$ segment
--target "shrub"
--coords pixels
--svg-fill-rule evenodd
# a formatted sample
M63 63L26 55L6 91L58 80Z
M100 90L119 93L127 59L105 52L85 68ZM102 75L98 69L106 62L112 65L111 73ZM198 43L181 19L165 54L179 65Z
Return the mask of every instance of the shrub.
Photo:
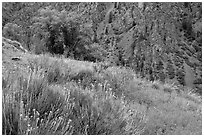
M37 134L44 135L52 134L59 135L63 134L72 135L114 135L123 134L127 135L132 134L201 134L201 109L200 100L196 101L196 99L188 96L177 96L171 98L171 102L166 101L166 95L163 91L174 91L176 87L170 84L166 84L158 88L163 90L154 89L153 85L160 86L160 84L155 82L153 84L135 77L134 73L129 69L113 67L109 67L103 71L97 72L89 68L80 68L76 74L70 72L69 66L62 60L57 60L54 58L46 56L40 56L40 58L29 59L31 71L28 77L18 72L5 74L2 81L3 96L2 115L2 128L3 134Z
M107 83L101 83L101 88L93 89L92 88L94 94L92 95L91 95L93 102L93 106L97 108L99 116L104 120L97 123L97 125L101 125L100 123L103 122L102 126L105 128L105 134L111 134L115 135L122 134L140 134L145 124L144 123L143 114L139 115L139 113L133 108L131 103L127 101L125 101L123 97L121 98L117 98L112 91L112 89L105 85L103 85ZM87 92L84 93L87 94Z
M46 115L44 114L59 109L63 101L59 94L55 93L47 87L47 82L45 78L41 75L41 72L35 72L32 72L28 78L24 78L23 76L17 76L12 85L13 86L4 86L3 93L3 115L4 113L3 120L3 134L25 134L27 130L28 126L23 126L22 128L22 117L27 119L28 120L32 118L33 116L31 112L34 109L38 111L39 113L39 118L43 119L42 118ZM5 80L6 81L10 82L10 78ZM15 90L12 89L12 87L15 87ZM26 123L29 124L30 126L30 123Z
M165 92L171 94L173 92L172 88L168 87L164 87L163 90Z
M155 89L159 90L160 88L159 83L155 82L152 84L152 88Z
M102 74L104 81L108 81L107 82L110 86L110 87L117 97L121 97L123 94L127 94L125 93L127 85L134 77L135 76L133 71L128 69L115 67L110 67L106 69Z
M29 65L31 69L32 70L36 69L37 71L39 70L43 72L49 84L54 83L61 83L65 82L70 79L70 72L71 70L69 66L65 63L64 63L63 59L55 60L54 58L47 56L49 55L44 55L37 58L31 59L29 61Z
M10 23L8 23L4 26L3 31L3 36L12 40L15 40L21 42L20 40L22 39L20 39L22 36L22 28L16 24Z
M169 93L170 95L173 91L177 90L177 86L173 84L165 83L163 86L163 90L165 93Z
M134 79L133 81L132 81L128 84L128 88L129 89L125 90L129 92L125 94L128 98L129 99L133 101L133 100L142 105L146 105L147 107L147 109L152 106L154 106L154 104L153 99L149 96L152 94L148 93L153 91L144 90L144 88L143 90L144 85L139 85L141 84L138 85Z
M122 98L116 99L110 89L106 88L100 88L100 90L93 87L92 89L84 89L75 82L68 82L64 85L49 85L44 73L39 68L38 72L35 68L28 78L20 75L12 82L9 81L13 79L4 78L3 101L3 134L135 134L139 134L142 130L144 126L144 122L140 116L138 116L136 110L128 111L132 109L130 104ZM15 92L12 91L12 87L15 87ZM7 83L12 83L9 87ZM139 123L139 128L137 129Z

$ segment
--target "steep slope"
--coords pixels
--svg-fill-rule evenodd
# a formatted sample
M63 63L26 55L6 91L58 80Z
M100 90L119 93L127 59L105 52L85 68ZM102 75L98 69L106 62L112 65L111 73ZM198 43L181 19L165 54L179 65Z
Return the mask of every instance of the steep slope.
M158 80L165 81L172 80L186 86L197 89L199 93L201 93L202 87L202 55L201 51L202 47L201 15L200 8L202 3L183 3L178 4L174 3L169 5L166 3L139 3L119 3L119 7L111 7L111 10L107 5L108 12L106 18L109 18L109 22L105 21L100 24L98 28L98 35L102 35L100 41L101 43L110 44L116 47L115 54L121 54L122 58L118 57L118 61L124 61L126 65L128 65L135 69L141 76L146 77L151 80ZM113 40L116 41L115 45L111 44ZM170 7L174 7L174 12ZM196 15L193 17L190 15Z
M173 81L197 89L201 94L202 86L202 40L202 3L196 2L165 3L123 2L116 2L108 3L104 2L88 3L5 3L3 5L3 16L4 36L18 41L22 41L24 47L35 50L36 53L40 53L48 48L50 52L62 54L67 54L66 56L70 57L74 56L75 59L94 61L99 60L107 60L115 65L128 66L134 69L138 74L152 81L156 80L165 81ZM68 23L70 20L75 22L71 26L75 27L70 32ZM82 31L83 35L77 38L79 28L80 35ZM48 6L53 8L44 8ZM93 45L93 48L87 45ZM50 27L54 29L50 31ZM48 38L49 34L52 37ZM81 39L79 43L78 38ZM38 25L42 23L43 25ZM48 25L49 27L44 27Z
M26 91L25 95L29 94L30 89L33 92L32 95L42 90L43 94L42 98L36 96L37 101L34 100L32 104L26 106L33 105L33 108L21 108L20 112L31 121L35 123L36 121L32 121L32 117L28 114L30 109L34 109L40 114L39 118L44 116L45 112L51 115L50 109L57 115L52 115L57 125L55 125L58 132L51 132L52 130L47 131L48 127L42 124L38 131L31 129L30 134L42 134L45 130L51 134L59 134L64 133L63 128L57 128L61 123L57 116L60 115L61 120L68 118L72 121L70 124L74 128L74 132L69 131L69 134L101 134L95 131L105 127L104 134L142 134L146 135L153 134L183 134L202 134L202 97L192 93L192 91L186 87L183 88L173 84L163 84L159 82L152 82L136 77L135 72L129 68L115 66L104 68L100 68L97 72L94 66L99 66L95 63L79 61L62 58L53 57L46 55L36 55L13 49L13 45L5 42L3 49L3 61L2 65L3 69L3 93L8 96L13 97L11 96L21 90ZM15 99L10 102L4 99L4 108L11 109L12 106L12 112L16 110L17 115L19 113L19 109L13 109L13 107L20 105L15 95ZM16 119L12 117L8 120L12 124L11 118L21 123L19 116ZM86 122L89 118L89 125L76 124ZM6 84L11 76L12 80L9 86ZM67 92L70 99L63 100ZM63 109L58 112L53 110L53 106L57 106L56 110ZM83 128L88 128L88 132L82 132ZM3 112L9 114L10 111L3 111ZM59 101L63 102L58 106ZM49 119L45 123L50 123ZM37 124L32 124L33 128ZM21 81L25 80L23 85ZM8 105L5 103L14 103ZM95 112L89 112L90 109ZM98 117L94 116L96 112ZM47 114L44 118L47 119ZM27 103L22 99L25 104ZM47 93L47 87L49 92ZM43 129L43 132L39 130ZM21 75L23 75L23 80Z

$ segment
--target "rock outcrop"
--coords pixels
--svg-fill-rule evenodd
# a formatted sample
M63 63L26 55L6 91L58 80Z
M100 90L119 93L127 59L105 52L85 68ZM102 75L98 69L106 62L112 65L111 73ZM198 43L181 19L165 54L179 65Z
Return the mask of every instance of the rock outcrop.
M122 56L121 59L118 55L118 60L124 60L124 62L131 64L134 69L144 77L148 76L151 77L151 80L159 80L163 81L170 80L174 80L179 83L183 85L189 86L195 88L195 87L201 90L203 84L192 84L195 83L202 83L202 81L198 82L197 81L202 78L201 69L202 71L201 47L200 43L202 43L200 39L201 27L201 20L196 21L192 24L188 24L187 28L191 28L192 25L193 29L185 31L185 24L177 21L173 22L174 18L168 18L168 20L162 20L166 15L161 14L161 16L156 15L158 11L154 13L147 13L148 8L148 3L117 3L117 9L114 4L107 6L107 13L105 17L105 20L100 23L97 31L101 41L108 45L111 45L112 40L116 38L115 52L120 52L118 53ZM161 18L160 22L155 20ZM165 3L164 5L159 5L166 7ZM191 31L192 35L188 35ZM145 20L149 22L145 22ZM184 36L180 36L184 34Z
M23 53L29 52L24 48L23 48L21 44L19 42L15 41L13 41L9 39L2 37L2 46L5 46L7 44L11 45L13 47L18 50L25 52Z

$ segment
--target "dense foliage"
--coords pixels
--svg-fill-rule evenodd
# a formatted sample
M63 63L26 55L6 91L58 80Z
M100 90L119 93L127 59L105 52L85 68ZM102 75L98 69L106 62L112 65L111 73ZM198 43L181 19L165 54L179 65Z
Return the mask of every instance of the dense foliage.
M183 85L191 86L197 89L197 92L201 93L202 75L202 19L202 3L196 2L158 3L145 3L141 2L137 3L125 3L121 2L107 3L92 2L84 3L32 3L8 3L4 2L2 5L3 7L2 18L3 36L20 42L29 50L37 54L45 53L58 54L64 55L65 57L96 62L97 61L106 61L113 65L117 65L131 67L141 76L153 81L158 80L163 82L171 80L178 82Z
M31 2L2 2L2 32L3 36L2 45L2 134L11 135L114 135L171 135L202 134L202 99L201 95L202 89L202 3L196 2L151 3L135 2L114 2L110 3L102 2Z

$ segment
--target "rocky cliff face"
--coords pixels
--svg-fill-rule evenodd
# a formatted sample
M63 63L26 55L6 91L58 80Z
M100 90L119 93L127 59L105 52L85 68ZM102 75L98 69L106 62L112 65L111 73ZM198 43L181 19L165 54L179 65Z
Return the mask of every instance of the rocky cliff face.
M97 32L100 43L112 46L114 54L112 55L117 55L117 59L113 60L116 62L123 62L123 65L127 65L135 69L141 75L151 80L169 81L169 80L201 90L202 78L202 51L201 53L202 45L202 32L198 28L202 26L201 21L196 13L192 10L197 10L201 7L200 3L196 3L187 5L176 5L175 3L168 5L165 3L159 3L155 5L151 3L112 3L107 5L105 18L99 25ZM179 13L180 10L184 13ZM175 9L175 11L171 11Z
M34 3L21 5L21 3L15 6L5 3L3 10L3 19L5 31L4 35L14 33L15 39L24 45L30 45L28 49L33 49L37 55L43 52L48 48L48 51L57 54L65 54L66 57L90 61L102 61L106 60L113 65L128 66L134 69L140 75L150 80L171 81L177 82L191 87L195 87L201 91L202 79L202 3L196 2L163 3L123 2L89 2L83 3ZM48 20L48 24L55 29L52 31L37 25L38 23L47 25L44 20ZM46 30L45 34L33 31L30 27L35 29L36 24L38 29ZM66 17L71 19L72 29L68 29L70 25L67 25ZM41 35L43 35L43 40L39 40L32 36L37 36L38 34L41 39ZM48 17L43 12L55 15ZM14 15L11 19L10 15L11 8ZM43 8L52 5L53 9ZM45 9L40 12L36 13L39 9ZM17 40L26 37L27 40ZM37 24L31 20L36 19ZM12 24L5 26L10 21ZM59 27L61 23L65 27ZM49 33L51 37L47 37ZM21 10L19 12L18 6ZM43 18L40 17L42 13ZM21 33L17 34L19 30ZM51 21L53 18L55 21Z

